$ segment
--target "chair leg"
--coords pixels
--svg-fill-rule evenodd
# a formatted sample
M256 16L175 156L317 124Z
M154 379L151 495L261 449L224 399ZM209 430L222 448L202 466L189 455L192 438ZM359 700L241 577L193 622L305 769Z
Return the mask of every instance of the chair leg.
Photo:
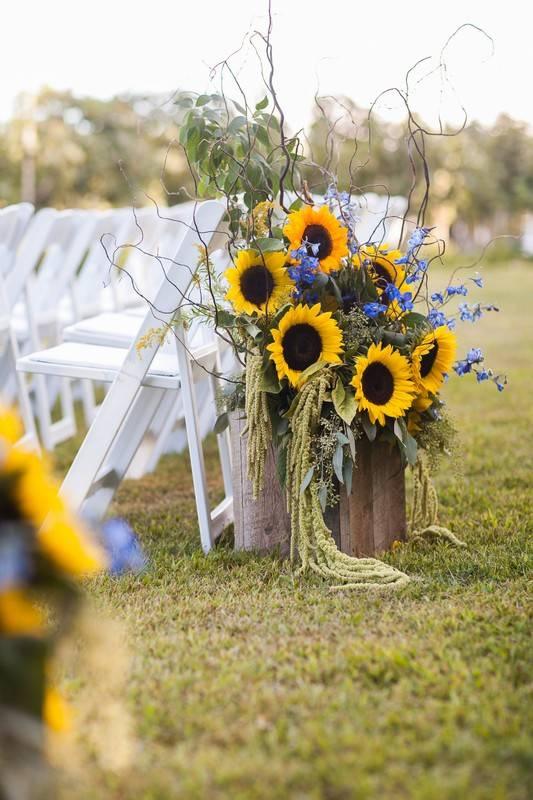
M195 395L191 361L184 345L179 336L176 336L176 343L182 392L182 398L193 481L202 549L206 554L211 550L213 545L211 523L211 515L205 475L205 468Z
M118 487L124 478L131 463L141 444L145 434L165 395L167 390L142 387L139 392L126 418L121 426L93 483L86 496L81 503L80 512L84 517L93 521L101 520L108 508ZM75 480L75 476L68 474L71 482ZM83 469L81 464L77 469Z
M233 493L231 450L231 446L229 429L227 429L217 436L217 440L224 487L226 497L231 497ZM215 405L216 403L216 394L219 388L219 380L214 374L211 378L211 382ZM221 375L221 361L220 354L217 347L217 353L215 363L215 367L217 374Z
M141 478L145 474L154 470L160 458L165 442L175 423L180 392L170 391L165 392L165 396L153 418L151 425L139 447L127 473L127 477L133 479Z

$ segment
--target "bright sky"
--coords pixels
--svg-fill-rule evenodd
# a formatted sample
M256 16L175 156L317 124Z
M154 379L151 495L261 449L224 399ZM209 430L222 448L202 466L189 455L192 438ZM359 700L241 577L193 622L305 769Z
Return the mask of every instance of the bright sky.
M273 0L275 56L279 94L293 128L307 123L315 91L349 96L362 105L368 105L385 87L402 85L407 69L423 56L437 56L449 35L464 22L480 26L495 39L495 52L491 59L488 40L471 30L465 30L448 51L448 73L470 116L490 123L502 110L533 124L533 92L531 88L531 33L533 13L527 0L437 0L382 0L376 3L348 0ZM171 91L177 88L203 91L209 88L209 67L238 48L245 32L265 27L267 0L46 0L5 1L2 5L2 45L0 49L0 120L10 116L17 93L37 90L44 84L60 89L69 88L77 93L106 97L127 90L139 92ZM427 84L414 100L426 118L434 120L439 100L439 84ZM261 96L260 79L251 53L246 58L238 57L240 76L253 96ZM447 101L444 116L453 119L458 108Z

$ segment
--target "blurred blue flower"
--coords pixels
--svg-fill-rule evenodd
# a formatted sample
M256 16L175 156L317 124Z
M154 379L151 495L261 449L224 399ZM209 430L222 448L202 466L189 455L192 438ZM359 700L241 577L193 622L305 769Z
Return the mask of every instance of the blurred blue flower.
M447 324L447 319L443 312L436 309L431 309L428 313L428 320L434 329Z
M431 228L425 227L415 228L408 241L407 246L408 252L412 252L423 244L425 238L427 237L431 230Z
M415 270L411 274L406 277L406 283L411 284L420 281L424 276L427 270L428 266L428 262L424 260L416 261Z
M363 306L363 310L366 315L371 318L375 318L380 314L386 312L387 306L383 304L375 302L365 303Z
M481 348L471 348L468 352L466 358L467 361L472 364L483 362L484 358Z
M0 539L0 592L4 591L25 581L28 576L30 569L30 561L27 549L15 522L4 526L8 533L3 533Z
M444 297L442 293L440 292L434 292L431 296L431 300L436 303L443 304L444 302Z
M483 368L480 370L476 371L476 378L478 382L481 382L489 379L490 377L490 372Z
M450 296L457 295L461 295L466 296L468 293L468 288L464 285L460 285L458 286L449 286L447 289L447 294Z
M383 292L385 296L389 301L398 300L401 296L401 292L395 284L389 282L387 283Z
M404 312L413 310L414 304L412 298L412 292L406 292L401 294L398 300L400 307Z
M484 286L484 282L482 277L478 274L475 276L470 278L470 280L476 284L479 288L483 288Z
M121 518L112 518L103 523L101 530L103 542L110 559L110 565L109 570L111 574L120 574L127 571L139 572L147 566L147 559L143 552L134 532L127 522Z

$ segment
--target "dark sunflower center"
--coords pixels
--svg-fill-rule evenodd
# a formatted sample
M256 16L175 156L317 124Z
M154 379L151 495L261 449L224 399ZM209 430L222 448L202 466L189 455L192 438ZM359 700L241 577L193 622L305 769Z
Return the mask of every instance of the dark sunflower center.
M374 272L377 276L377 280L374 282L379 289L384 290L388 283L392 283L394 281L389 272L383 265L377 262L372 262L372 268Z
M429 352L425 354L421 357L421 361L420 372L422 378L425 378L431 371L434 365L438 352L438 342L435 341L432 346Z
M321 225L317 224L313 224L306 227L303 234L303 240L307 241L310 245L319 245L316 255L309 246L308 250L310 255L315 255L321 260L329 256L333 249L333 245L331 237L328 231Z
M383 405L387 403L393 395L394 389L394 380L392 374L386 366L379 362L372 362L365 370L362 377L362 385L364 396L371 402L377 405Z
M283 337L282 347L285 360L290 369L301 371L304 370L319 359L322 349L322 341L318 332L311 325L304 323L293 325Z
M243 272L240 279L240 286L242 294L247 301L257 306L264 304L269 298L272 293L274 286L274 282L271 274L267 268L263 265L259 264L250 267Z

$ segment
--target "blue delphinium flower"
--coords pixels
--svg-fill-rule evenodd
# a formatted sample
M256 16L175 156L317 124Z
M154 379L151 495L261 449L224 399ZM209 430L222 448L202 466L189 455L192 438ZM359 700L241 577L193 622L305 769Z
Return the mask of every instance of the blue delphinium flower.
M452 331L454 331L456 327L456 321L453 317L449 317L448 319L447 317L446 323L447 327Z
M413 310L414 304L412 298L412 292L406 292L402 293L398 299L398 303L402 311L406 312Z
M363 310L366 315L371 318L375 318L380 314L385 313L387 309L387 306L383 304L375 302L371 302L363 304Z
M419 228L415 228L408 241L407 246L408 253L412 253L415 249L421 246L431 230L431 228L425 227L421 227Z
M466 358L467 361L472 364L483 362L484 358L481 348L471 348L468 352Z
M484 283L482 275L476 274L476 276L471 277L470 280L476 284L479 288L483 288L484 287Z
M457 286L448 286L447 291L448 296L461 295L466 296L468 293L468 288L464 285Z
M425 274L427 270L428 266L428 262L425 260L417 260L415 263L415 270L405 278L407 284L410 284L421 281Z
M383 292L383 293L388 300L392 302L394 300L399 300L401 296L401 292L395 284L391 283L387 283Z
M431 300L435 303L443 304L444 302L444 297L442 293L440 292L433 292L431 296Z
M434 329L447 324L447 319L444 313L435 309L431 309L428 313L428 320Z
M489 379L490 377L490 372L483 368L482 369L477 371L476 373L476 377L478 382L482 382Z
M147 566L147 559L142 550L133 530L125 520L120 518L114 518L106 521L102 526L102 532L103 542L110 559L109 570L111 574L120 574L127 571L139 572Z
M288 274L295 283L294 297L298 301L302 299L304 291L314 283L319 267L319 260L317 256L309 254L309 248L314 251L318 252L318 245L308 244L305 242L296 250L291 251L290 256L299 262L288 267Z

